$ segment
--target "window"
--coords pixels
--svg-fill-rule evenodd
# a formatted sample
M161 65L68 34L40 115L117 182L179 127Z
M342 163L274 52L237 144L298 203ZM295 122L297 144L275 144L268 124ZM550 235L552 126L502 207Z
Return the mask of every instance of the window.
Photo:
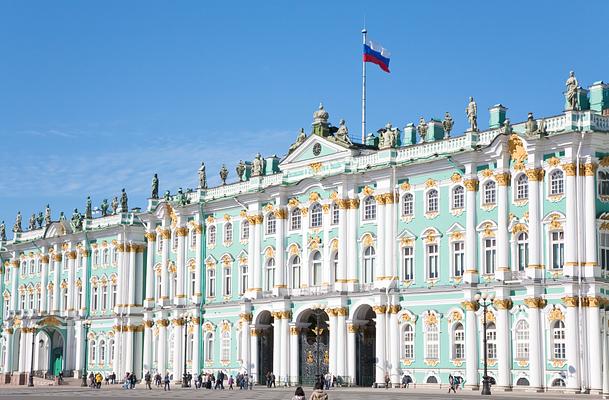
M437 324L436 324L426 326L425 331L425 359L439 359L439 333Z
M315 203L310 209L310 219L311 227L315 228L316 227L321 227L323 222L323 216L322 207L319 203Z
M28 296L28 309L30 310L34 310L34 293L32 292L30 292Z
M496 267L496 238L484 238L484 274L494 274Z
M222 332L221 347L221 361L229 361L230 359L230 332L224 332L223 334Z
M265 290L268 291L272 290L275 284L275 262L274 258L270 258L267 262L266 264L265 271Z
M66 311L67 311L68 307L68 291L67 284L65 288L62 288L62 300L63 310Z
M250 226L249 221L248 221L245 219L243 219L241 225L241 240L248 240L249 238L249 230Z
M516 360L528 360L529 356L529 326L527 320L521 320L516 324L515 331L516 353Z
M528 264L528 233L523 232L519 234L518 233L516 245L517 255L516 253L518 271L523 271L527 268Z
M191 248L195 248L197 243L197 234L195 229L191 229L189 233L190 237L190 246Z
M376 219L376 203L373 197L371 196L367 196L364 201L363 214L363 220L368 221Z
M214 226L210 226L208 229L207 233L208 235L208 246L214 246L216 243L216 227Z
M103 310L105 310L108 303L108 293L109 287L107 286L102 286L101 293L101 301L100 308Z
M526 175L527 174L522 173L517 177L516 182L516 186L515 191L516 189L515 198L517 200L524 200L528 199L528 179Z
M115 249L113 249L111 255L112 260L112 264L116 265L118 261L118 251ZM82 264L82 261L81 262Z
M77 311L83 308L83 288L82 283L81 285L77 285L76 304ZM40 309L40 305L41 297L39 293L38 295L38 300L37 298L38 303L38 307L36 308Z
M102 265L109 265L110 261L109 254L109 248L108 250L107 248L102 251Z
M105 342L104 340L100 340L99 345L99 364L101 365L105 363L106 359L106 351Z
M205 342L205 348L204 346L205 352L205 360L209 362L213 361L214 355L214 338L213 333L209 333L206 335Z
M290 230L297 230L301 229L301 224L302 219L301 210L298 208L294 208L291 213L290 218Z
M491 180L484 184L483 196L483 204L486 205L491 205L496 204L496 182Z
M207 280L208 278L207 287L207 297L215 297L215 285L216 279L215 268L208 268L207 271Z
M430 244L426 246L427 252L427 259L428 279L434 279L439 277L438 250L438 244Z
M97 266L99 263L99 252L98 250L94 250L92 254L92 264L93 266ZM56 263L50 263L53 265Z
M456 186L453 190L452 203L452 208L455 209L463 209L465 200L464 187L460 185Z
M96 363L96 344L95 340L91 340L89 343L89 363L92 364Z
M564 263L564 231L554 231L550 233L551 237L551 265L553 269L563 269ZM601 255L603 251L601 246Z
M41 294L39 290L38 290L36 294L35 307L35 309L41 312L44 310L41 310ZM77 301L77 306L79 310L81 307L80 303L80 298L78 298ZM78 287L79 292L83 291L81 286L79 289Z
M163 244L164 240L162 236L161 236L157 238L157 243L156 241L157 247L157 252L162 252L163 248Z
M403 353L402 358L407 359L414 359L414 330L412 324L405 324L403 332Z
M609 233L599 233L599 251L600 253L599 257L601 269L604 271L609 271Z
M549 183L550 185L550 195L560 195L564 194L564 185L563 172L560 170L554 170L550 175Z
M364 251L364 268L363 275L364 275L363 279L364 283L369 283L373 282L374 278L375 251L374 247L368 245Z
M108 343L108 347L109 359L111 363L114 359L115 353L115 343L113 339L110 339Z
M412 246L407 246L402 248L402 280L414 280L414 250Z
M331 224L333 225L337 225L339 222L339 214L340 216L339 208L338 204L335 202L333 202L331 206Z
M20 294L19 301L18 309L25 309L26 307L26 296L25 292L23 292Z
M322 281L322 257L320 252L316 251L312 257L312 285L317 286L321 285Z
M266 234L268 235L272 235L276 233L276 218L274 214L270 212L267 216L266 225Z
M411 193L407 193L403 196L402 201L402 215L405 216L412 216L414 213L414 205L413 196Z
M292 288L300 288L301 286L301 260L299 256L294 256L292 259L291 265L292 279Z
M245 293L245 292L248 288L248 266L247 264L244 264L240 265L240 294Z
M227 243L231 243L233 239L233 234L232 223L228 222L224 224L224 242Z
M438 212L438 192L436 189L432 189L427 192L426 199L426 212L429 213Z
M464 269L464 241L452 242L453 258L453 273L455 277L459 277L463 275Z
M99 290L97 286L94 286L92 289L91 303L91 307L92 311L96 311L98 307L98 292Z
M232 292L232 273L231 268L232 267L228 266L223 268L224 272L224 296L230 296Z
M155 275L156 285L155 284L156 290L155 297L158 301L162 295L162 277L160 273L156 273Z
M465 359L465 337L463 325L460 323L456 323L453 329L453 350L452 359Z
M194 296L197 295L198 289L197 291L196 278L196 272L192 270L191 271L189 275L190 287L190 296Z
M609 196L609 172L601 171L598 174L598 191L600 196Z
M110 309L112 309L116 306L117 296L117 285L116 283L112 283L110 287L111 292L110 297Z
M496 332L496 328L494 323L487 323L487 329L486 333L487 341L487 358L492 359L497 359L497 353Z
M334 281L335 283L338 278L338 264L339 260L338 256L338 252L335 252L332 258L333 270L334 275L333 276Z
M4 302L4 315L7 315L9 311L10 303L10 299L5 299ZM42 309L41 311L43 311Z
M562 360L566 358L566 353L565 330L565 326L564 322L559 320L560 321L555 321L552 327L552 344L553 352L552 350L553 359L558 360Z

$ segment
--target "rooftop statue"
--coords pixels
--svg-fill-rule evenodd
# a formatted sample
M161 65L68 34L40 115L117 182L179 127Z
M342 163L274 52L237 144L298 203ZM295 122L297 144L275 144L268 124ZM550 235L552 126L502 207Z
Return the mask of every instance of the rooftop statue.
M121 212L128 212L128 200L126 192L124 188L123 188L121 192Z
M579 84L575 76L574 71L570 71L569 76L565 84L566 86L566 98L568 105L568 110L577 110L579 106L578 101L578 90Z
M168 190L166 190L163 197L164 201L168 202L169 200L170 202L171 194L170 196L170 191Z
M202 189L207 189L206 174L206 169L204 161L203 163L202 161L201 166L198 171L199 179L199 188Z
M115 196L112 201L111 203L111 207L113 211L113 215L115 215L117 213L118 207L118 198Z
M108 200L104 198L100 206L101 216L104 217L108 215L108 209L109 207Z
M244 181L243 180L243 175L246 169L245 163L241 160L240 161L236 168L236 172L240 182Z
M28 226L28 230L30 230L31 231L36 229L36 215L34 212L29 219Z
M44 221L44 226L46 226L50 225L51 221L51 210L49 204L46 205Z
M346 144L351 145L352 143L351 139L349 137L348 132L348 128L346 127L345 120L341 119L339 123L339 127L336 133L335 132L335 136L337 140Z
M16 218L16 220L13 228L13 232L16 233L22 232L22 228L21 223L22 223L22 219L20 211L18 211Z
M71 218L71 224L74 230L78 231L82 229L82 216L75 207L73 214Z
M300 146L306 139L306 133L304 132L304 128L301 128L296 140L290 147L288 151L288 153L290 153Z
M158 194L159 186L159 182L157 174L155 173L152 180L151 197L153 199L158 199L159 195Z
M88 219L92 219L92 205L90 196L87 197L85 212L85 218Z
M393 128L391 123L387 123L385 127L379 130L378 129L379 137L379 150L395 147L397 144L397 137L399 133L398 128Z
M44 217L42 211L38 213L37 220L37 224L39 229L43 227Z
M502 133L506 135L510 135L513 133L513 129L511 125L509 118L506 118L503 124L502 131Z
M228 176L228 172L229 173L225 165L223 164L220 170L219 174L222 181L222 185L226 185L226 180Z
M445 138L447 138L450 136L450 132L451 132L454 125L454 122L449 112L447 112L446 111L444 120L442 121L442 125L445 132Z
M0 241L6 241L6 231L5 222L3 221L1 221L0 226Z
M59 217L59 221L61 222L65 222L66 218L63 211L61 211Z
M263 161L260 153L258 153L254 159L252 163L252 176L259 176L263 174Z
M477 105L473 97L470 96L468 106L467 104L466 110L466 114L468 118L469 124L470 126L469 131L476 132L478 131L477 118Z
M529 112L528 115L527 120L525 123L525 135L529 136L542 135L546 134L545 120L543 119L536 121L533 116L533 112Z
M183 206L187 204L187 200L186 196L183 192L182 188L180 187L178 190L176 197L176 202L177 200L178 205Z
M428 125L423 117L420 117L419 123L417 126L417 132L419 133L421 140L421 142L424 142L427 136L428 126Z

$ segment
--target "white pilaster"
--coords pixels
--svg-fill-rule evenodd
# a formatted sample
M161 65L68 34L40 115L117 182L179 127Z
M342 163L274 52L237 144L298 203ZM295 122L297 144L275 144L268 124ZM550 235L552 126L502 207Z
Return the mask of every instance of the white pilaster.
M509 297L494 300L494 305L496 310L497 332L497 354L498 372L497 383L499 387L507 388L511 386L511 368L512 364L511 351L511 345L509 313L512 303ZM509 295L509 290L507 294Z
M529 264L526 272L528 277L532 279L541 279L543 274L544 267L542 263L541 254L541 239L540 200L540 184L543 180L544 173L542 169L533 168L526 171L528 179L528 185L529 197L528 204L529 216L528 220L529 238Z
M337 360L336 367L337 372L336 375L341 377L345 377L347 375L346 370L346 317L348 313L347 308L342 308L338 310L336 324L337 337L336 344L336 356Z
M275 242L276 246L276 254L275 258L276 264L276 275L274 292L278 294L282 292L282 289L288 288L285 275L285 261L286 257L285 252L285 246L286 240L285 236L286 224L286 209L279 205L275 213L276 221L276 238Z
M298 343L299 335L299 328L297 328L295 323L291 323L290 326L290 382L294 384L298 382L300 376L299 367L299 356L298 358L299 350L299 341Z
M281 362L281 354L283 350L281 347L281 331L282 319L281 312L274 312L273 331L273 360L272 371L280 380Z
M386 351L385 353L387 336L386 327L386 306L375 306L373 308L376 314L376 338L375 342L376 346L376 354L377 360L375 370L375 385L379 387L385 387L384 379L386 364Z
M167 327L170 322L166 319L161 319L156 322L159 328L158 341L158 346L157 367L159 374L160 372L163 377L167 371L168 364L167 363Z
M200 304L202 301L201 285L202 267L201 269L202 263L201 257L204 244L202 240L202 226L198 224L195 228L196 239L195 268L195 291L193 294L193 302L196 304Z
M290 382L289 375L289 347L290 343L289 326L289 317L284 314L284 318L281 319L281 332L280 359L281 363L280 372L280 379L281 383L285 383L286 385Z
M184 322L178 315L175 315L173 322L172 320L173 326L173 360L172 364L173 368L173 380L182 382L183 370L183 363L184 359L183 355L184 329L185 329Z
M583 308L587 313L587 322L588 328L587 332L588 336L588 355L589 364L588 369L590 376L590 391L597 393L602 390L602 355L600 351L602 347L601 336L600 313L599 309L598 298L594 297L587 297L587 307Z
M347 272L348 247L347 246L347 208L349 204L348 200L338 199L337 201L339 208L338 238L338 262L336 282L336 286L337 290L345 290L342 288L346 288Z
M579 345L578 298L574 296L568 296L563 299L566 309L565 326L567 343L566 343L567 373L567 378L566 385L569 390L574 392L580 389L581 382L580 379L580 364L579 360L580 356Z
M577 231L577 211L575 181L576 170L574 163L568 163L563 165L565 172L565 193L567 193L565 201L566 205L565 210L566 214L565 218L564 243L565 258L564 275L577 277L579 269L577 266L577 239L576 235Z
M60 279L61 267L62 255L59 250L59 246L55 246L55 251L53 255L54 267L54 272L53 285L54 283L53 292L53 296L52 313L59 313L60 309L60 302L61 298L60 293Z
M176 258L176 269L177 280L175 297L173 300L174 304L181 305L185 304L186 296L184 288L186 267L185 262L185 243L188 232L188 227L183 226L175 229L175 232L178 238Z
M85 316L88 308L89 310L89 304L87 301L87 296L89 285L89 274L88 272L89 268L90 250L82 248L80 252L82 269L81 267L81 281L83 289L81 295L81 308L78 313L82 316Z
M47 313L47 291L49 267L49 255L43 254L40 259L41 265L41 287L42 289L40 295L40 308L39 312L43 313ZM85 287L86 281L83 280L83 287ZM82 304L85 305L84 301Z
M146 285L145 292L144 307L148 309L154 307L154 294L155 290L154 275L155 274L154 267L156 240L157 236L152 227L152 223L149 223L148 231L145 235L147 240L147 249L146 272ZM144 369L151 368L151 364L144 363Z
M375 287L383 287L384 284L386 265L385 261L386 249L385 243L386 239L386 231L385 210L384 195L379 195L375 197L377 208L377 214L376 218L377 224L376 253L377 263L375 267L375 276L373 276Z
M389 317L390 343L387 347L388 349L391 368L390 377L393 387L400 384L400 362L399 355L400 357L399 337L400 329L399 331L398 313L401 308L393 306L389 310Z
M529 341L530 339L529 367L530 387L533 389L539 389L544 386L543 371L541 339L542 333L540 315L540 308L544 308L545 302L541 297L532 297L524 299L528 309L528 319L530 332Z
M478 306L475 301L464 301L466 320L465 332L466 334L465 347L465 351L467 355L466 360L466 385L473 388L478 388L480 382L478 370L479 357L478 353L478 327L476 313Z
M465 252L465 262L464 281L467 283L478 283L479 268L477 260L477 239L476 226L477 204L477 199L478 183L477 176L472 174L463 181L466 189L466 200L465 204L466 208L466 229ZM471 166L469 167L473 169L475 167Z
M171 233L169 229L165 228L161 230L161 236L160 240L163 240L161 258L161 295L159 298L159 305L164 306L169 304L169 291L171 282L169 280L169 253Z
M75 298L75 288L76 290L75 281L75 263L77 256L77 252L73 250L67 253L68 259L68 295L67 303L66 307L68 315L73 314L75 310L74 302Z
M508 256L509 252L508 225L508 187L510 180L510 176L509 172L500 172L495 175L497 183L497 206L496 259L496 279L502 281L511 279L511 271L509 267L509 260Z
M597 262L597 248L596 207L596 190L595 186L596 164L589 162L584 165L584 192L583 190L585 204L584 209L585 243L585 251L584 274L588 277L600 276L600 269ZM567 196L571 195L569 192Z
M358 382L355 382L356 370L356 336L357 326L353 325L352 321L347 321L347 366L346 381L350 384L358 384Z
M129 255L128 262L126 266L128 273L127 277L128 277L127 287L128 289L128 300L125 304L131 307L141 306L142 303L138 304L136 293L137 295L138 281L136 273L139 269L137 263L137 252L139 248L139 245L132 243L129 247L129 253L125 253Z
M335 309L328 309L326 311L329 317L329 371L331 374L338 375L337 372L337 314Z
M252 379L254 383L259 383L258 348L258 336L259 332L256 328L252 327L250 330L251 338L251 368L250 379Z

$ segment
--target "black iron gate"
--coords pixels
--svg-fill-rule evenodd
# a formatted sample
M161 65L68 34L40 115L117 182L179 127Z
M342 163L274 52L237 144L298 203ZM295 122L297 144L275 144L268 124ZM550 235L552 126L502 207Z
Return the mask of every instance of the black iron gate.
M376 359L375 355L376 351L375 346L375 326L363 326L357 334L356 347L356 385L364 387L371 387L375 381L375 369Z
M328 334L322 334L319 338L319 351L315 336L308 335L304 333L300 335L300 383L309 386L313 386L316 380L318 374L323 376L329 372L329 357Z

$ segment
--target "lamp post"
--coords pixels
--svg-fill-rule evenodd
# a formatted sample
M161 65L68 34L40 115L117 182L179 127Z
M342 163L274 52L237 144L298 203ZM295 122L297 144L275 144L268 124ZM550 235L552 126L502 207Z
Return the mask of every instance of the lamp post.
M84 320L82 324L84 329L84 336L85 340L84 345L84 355L83 370L81 386L83 387L87 387L88 386L87 379L87 365L88 359L87 361L88 351L88 331L91 324L92 323L88 320Z
M30 371L28 379L28 387L34 387L33 376L34 352L35 340L35 338L38 327L37 325L32 325L34 326L30 327L28 331L32 333L31 352L31 356Z
M474 300L483 308L483 335L484 367L483 382L481 394L484 395L491 395L490 381L487 370L488 366L488 362L487 358L488 354L487 345L487 309L492 303L494 299L494 294L483 293L483 294L478 293L474 296Z
M325 309L325 305L316 304L312 306L312 311L316 318L316 326L313 332L316 336L316 382L322 383L321 367L320 362L320 338L324 330L321 326L321 318L323 314Z
M187 375L187 351L188 331L188 327L192 320L192 317L189 315L186 316L181 319L184 323L184 357L183 372L182 383L181 387L183 388L187 388L188 386Z

